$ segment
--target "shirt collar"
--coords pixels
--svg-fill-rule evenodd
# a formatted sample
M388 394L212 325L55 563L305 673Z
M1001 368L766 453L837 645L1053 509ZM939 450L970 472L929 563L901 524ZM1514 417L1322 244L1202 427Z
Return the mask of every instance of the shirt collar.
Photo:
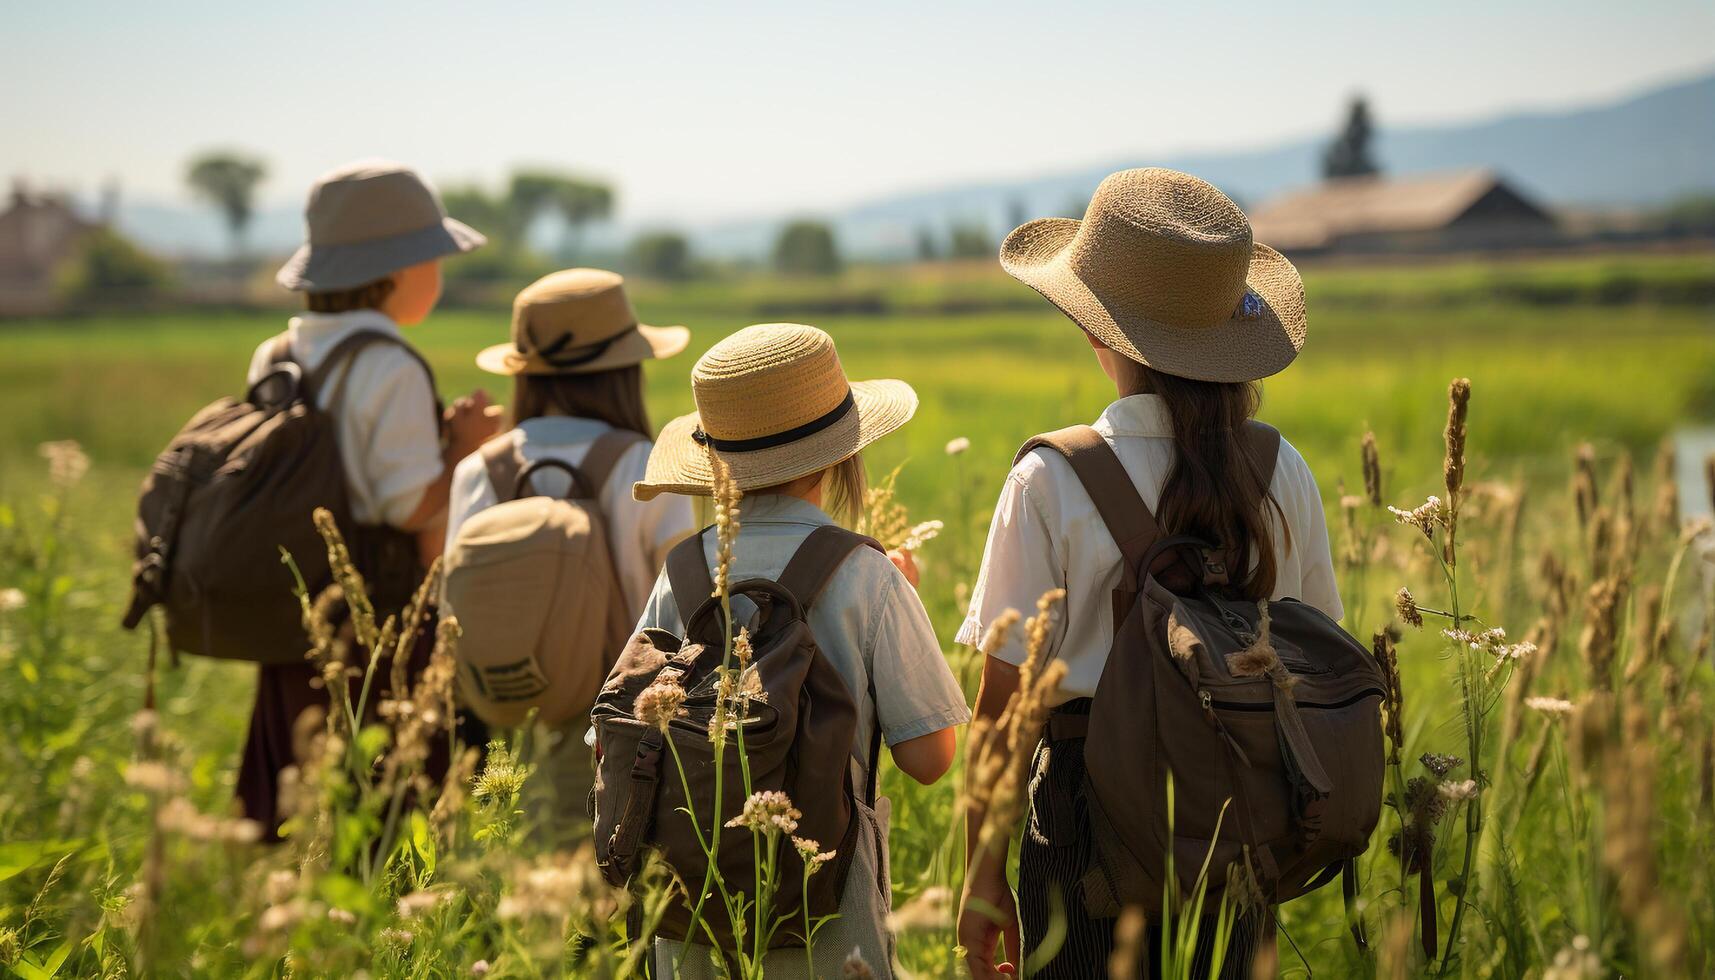
M1103 435L1169 438L1173 435L1171 416L1164 397L1154 394L1137 394L1121 398L1109 405L1094 425Z
M592 440L609 430L612 426L601 420L578 417L557 415L532 417L517 424L524 433L527 440L537 440L549 443L573 443Z
M335 313L305 312L291 319L289 326L300 334L314 336L325 336L338 332L346 332L360 329L375 330L392 333L400 333L399 327L384 313L371 309L361 309Z
M800 498L785 494L763 494L743 497L739 505L741 526L754 523L791 523L815 526L832 525L834 520L819 507Z

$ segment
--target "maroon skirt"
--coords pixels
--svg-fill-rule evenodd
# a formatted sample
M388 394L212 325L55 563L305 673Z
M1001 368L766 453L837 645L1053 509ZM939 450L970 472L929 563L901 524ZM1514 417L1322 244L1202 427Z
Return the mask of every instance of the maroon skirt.
M287 767L299 764L293 736L301 715L313 708L328 710L332 701L317 670L308 663L259 665L257 690L236 788L245 816L262 824L265 840L279 841L278 829L282 819L280 804L280 775ZM415 640L406 672L408 683L415 685L428 663L433 647L437 614L431 609ZM391 674L391 657L377 663L364 719L366 723L378 720L377 706L392 694L387 688ZM425 764L427 776L437 783L443 779L451 762L447 739L438 738L431 741L431 752ZM480 740L468 743L481 745L481 735L470 731L460 718L461 737ZM361 676L350 680L350 697L355 701L361 694Z

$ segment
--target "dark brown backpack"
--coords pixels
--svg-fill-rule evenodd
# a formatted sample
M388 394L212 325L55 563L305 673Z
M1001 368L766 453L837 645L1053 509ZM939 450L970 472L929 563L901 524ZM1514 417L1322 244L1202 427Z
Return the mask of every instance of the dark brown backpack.
M132 599L122 624L133 630L156 604L164 609L167 642L175 652L272 664L300 662L308 647L290 570L282 563L281 548L291 553L313 597L332 581L326 548L312 522L314 509L327 508L346 537L355 565L365 576L378 611L403 607L421 574L414 536L393 528L357 526L352 519L335 418L345 392L346 373L341 375L325 410L316 398L335 371L372 343L397 343L431 371L404 339L379 331L360 331L340 340L313 372L306 373L290 355L285 334L277 338L271 351L272 371L252 385L243 400L224 398L198 412L169 444L143 482L138 508Z
M709 863L686 813L685 785L704 834L715 811L714 745L708 740L726 631L699 534L676 546L667 563L668 579L685 624L683 638L655 628L636 634L617 663L592 709L598 759L592 811L598 864L609 883L624 887L642 870L645 849L656 849L691 892L700 887ZM842 562L858 547L881 547L873 540L834 526L823 526L807 537L776 582L757 578L733 583L730 594L747 597L758 606L753 659L765 700L753 701L742 731L753 791L782 790L802 812L796 834L837 850L837 856L809 880L809 893L802 893L803 862L788 840L782 842L774 912L790 918L774 935L773 946L803 946L801 903L807 904L811 920L837 912L861 827L851 772L858 707L841 673L820 651L804 615ZM635 718L637 695L657 680L676 682L687 691L686 715L671 722L670 735L686 770L680 773L659 729ZM755 866L750 832L726 829L719 841L716 872L729 882L751 882ZM746 799L735 735L723 755L721 820L740 814ZM702 918L725 951L735 947L733 926L719 900L702 903ZM691 928L693 895L668 907L659 934L678 940ZM879 725L869 747L865 801L873 806Z
M1167 855L1171 852L1180 895L1190 893L1209 852L1208 909L1226 890L1228 865L1247 865L1270 905L1302 895L1343 872L1348 899L1356 889L1351 860L1366 850L1381 810L1384 742L1378 714L1384 678L1364 647L1321 611L1294 599L1260 602L1235 597L1226 587L1236 556L1190 536L1165 536L1112 449L1093 428L1082 426L1035 438L1019 454L1044 446L1065 455L1120 548L1125 572L1113 599L1115 638L1087 716L1055 715L1050 720L1050 737L1085 737L1086 793L1095 857L1081 884L1087 912L1103 918L1135 904L1152 916L1161 914ZM1278 431L1252 421L1245 432L1248 450L1265 490L1271 481L1280 440ZM1170 824L1165 784L1171 773L1174 810Z

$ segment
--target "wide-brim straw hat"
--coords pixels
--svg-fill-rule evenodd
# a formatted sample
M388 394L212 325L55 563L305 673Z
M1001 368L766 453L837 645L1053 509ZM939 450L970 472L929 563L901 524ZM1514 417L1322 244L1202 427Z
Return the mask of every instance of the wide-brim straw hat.
M1248 382L1275 374L1292 362L1304 345L1306 327L1303 282L1293 264L1273 249L1253 241L1249 221L1237 205L1206 181L1175 171L1151 168L1122 171L1102 180L1083 219L1050 218L1031 221L1013 231L1001 246L1000 261L1007 272L1036 290L1104 345L1156 370L1188 379L1222 382Z
M795 324L767 324L748 327L717 343L693 366L692 385L698 411L674 420L663 429L652 450L644 479L634 485L634 497L646 501L662 493L710 495L715 476L711 453L718 454L741 492L776 486L835 466L909 421L919 402L911 386L900 380L848 381L830 336L815 327Z
M474 250L487 242L483 235L446 214L435 191L424 178L406 166L386 160L362 160L339 167L319 178L311 190L306 210L307 240L275 275L278 283L289 290L323 292L353 289L381 279L404 268L446 256Z
M486 348L475 359L482 370L501 375L583 374L609 370L681 353L689 343L689 331L681 326L653 326L641 324L626 294L621 275L604 270L580 268L549 273L520 292L514 302L510 341Z

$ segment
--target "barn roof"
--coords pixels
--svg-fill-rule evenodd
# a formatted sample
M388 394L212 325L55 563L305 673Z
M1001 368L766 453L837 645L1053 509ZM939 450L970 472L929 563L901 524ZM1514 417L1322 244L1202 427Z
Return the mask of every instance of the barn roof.
M1256 208L1250 216L1255 240L1283 250L1326 247L1342 235L1370 233L1402 233L1432 231L1450 225L1486 195L1506 184L1498 174L1484 168L1397 178L1373 176L1339 178L1273 198Z

